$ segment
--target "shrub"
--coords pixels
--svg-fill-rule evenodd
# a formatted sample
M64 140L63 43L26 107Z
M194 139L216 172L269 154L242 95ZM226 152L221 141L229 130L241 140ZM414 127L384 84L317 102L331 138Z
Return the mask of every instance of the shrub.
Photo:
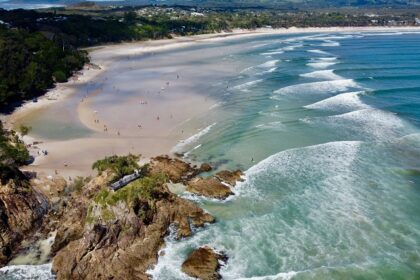
M32 129L32 127L28 126L26 126L22 124L22 125L19 126L19 132L20 132L22 136L24 136L28 134L29 134Z
M140 217L145 221L146 217L145 209L153 208L156 200L160 198L162 193L159 187L168 181L167 180L166 176L158 174L148 177L141 178L129 184L125 187L117 191L113 191L106 187L102 188L93 199L94 203L89 206L86 218L86 223L94 223L99 218L106 222L115 219L115 215L112 207L120 203L124 203L136 213ZM100 212L100 217L93 215L94 209L96 209L96 213ZM137 209L139 205L144 205L138 209Z
M107 170L112 170L115 174L116 178L120 178L126 175L132 174L133 173L140 168L138 162L140 157L135 155L130 154L127 156L118 156L114 155L101 160L96 161L92 166L92 169L96 169L99 174Z
M56 82L62 83L67 81L67 79L66 74L62 71L58 70L53 73L53 76Z
M88 177L77 176L73 181L73 183L66 188L66 193L79 192L82 190L83 186L87 184L88 182L92 180L92 177L88 176Z

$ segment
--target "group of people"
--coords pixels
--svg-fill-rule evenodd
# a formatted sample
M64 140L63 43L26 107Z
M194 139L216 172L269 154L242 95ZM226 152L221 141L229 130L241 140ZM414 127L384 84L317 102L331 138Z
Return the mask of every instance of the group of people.
M140 104L143 105L147 105L148 103L149 102L143 99L140 99ZM104 123L103 128L103 130L104 132L108 132L108 128ZM100 122L100 120L95 118L94 121L95 124L99 124ZM84 102L85 98L89 97L87 95L87 93L81 100L81 102ZM140 130L141 129L143 128L142 124L138 124L137 126ZM166 83L166 87L167 87L171 84L170 83L168 80ZM160 116L158 115L157 114L156 120L160 121ZM178 73L176 76L177 79L180 79L180 77ZM120 131L117 131L117 135L120 136ZM171 120L173 117L172 113L170 116ZM95 116L97 112L98 111L94 111ZM115 85L114 87L113 85L113 89L116 89ZM166 88L162 88L162 92L164 89ZM107 80L107 78L104 79ZM161 92L160 90L159 93Z

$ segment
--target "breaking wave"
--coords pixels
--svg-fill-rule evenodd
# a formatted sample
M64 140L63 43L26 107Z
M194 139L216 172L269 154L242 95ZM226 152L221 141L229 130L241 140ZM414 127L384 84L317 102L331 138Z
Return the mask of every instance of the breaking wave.
M215 123L213 123L192 136L184 140L182 140L170 151L173 153L179 153L184 151L186 147L187 147L195 143L202 137L208 133L209 133L212 128L217 124Z
M301 77L311 78L318 79L335 80L339 80L344 78L334 73L334 70L318 70L320 71L316 71L303 74L300 74Z
M274 93L282 95L297 94L304 94L308 93L315 94L337 93L341 92L346 91L352 88L361 88L353 79L340 79L342 80L325 81L309 83L306 83L288 86L280 89L274 92Z
M303 107L305 108L329 111L347 112L355 110L365 109L370 107L361 101L359 96L364 92L346 92L348 93L343 93L320 101Z

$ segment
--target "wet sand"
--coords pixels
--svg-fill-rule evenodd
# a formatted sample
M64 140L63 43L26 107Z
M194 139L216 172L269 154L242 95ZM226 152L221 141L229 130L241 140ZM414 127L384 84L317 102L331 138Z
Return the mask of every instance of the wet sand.
M203 35L165 40L113 45L89 49L92 62L101 68L88 66L67 83L60 84L49 92L36 103L29 102L6 118L6 126L11 127L23 124L32 125L37 118L53 134L59 134L57 127L70 134L64 137L48 137L44 134L35 132L23 138L26 143L40 142L30 151L36 156L35 163L25 168L50 175L56 172L67 177L92 174L91 166L94 161L108 155L133 153L142 155L143 160L157 155L170 153L171 149L183 139L187 139L209 125L211 121L204 118L217 101L206 94L206 83L217 81L217 77L237 72L239 68L233 63L225 62L196 65L198 61L211 61L212 55L220 54L223 48L207 49L203 52L199 50L177 54L179 50L227 39L272 34L282 34L328 32L381 31L396 30L389 28L314 28L300 29L292 28L287 30L265 30L247 31L239 30L232 33ZM404 31L419 30L419 28L397 28ZM38 155L41 150L48 150L48 155ZM79 131L81 136L71 131Z

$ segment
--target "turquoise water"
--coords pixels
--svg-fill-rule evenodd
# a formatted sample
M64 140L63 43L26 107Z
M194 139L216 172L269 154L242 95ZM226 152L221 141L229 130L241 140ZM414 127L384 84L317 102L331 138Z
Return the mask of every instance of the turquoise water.
M209 161L221 167L246 169L246 182L235 189L237 196L224 203L194 198L207 210L218 218L218 223L196 233L194 237L179 242L169 238L169 245L153 273L154 279L185 279L179 268L188 253L197 246L209 245L226 252L230 259L220 273L227 279L420 279L420 38L419 34L372 34L275 36L231 42L225 44L244 44L244 51L228 56L234 61L246 62L247 66L240 74L221 85L215 85L214 95L222 103L213 111L210 123L217 123L196 140L180 149L188 152L188 158L199 161Z
M183 261L196 246L209 245L228 254L230 261L220 270L224 279L391 279L420 279L420 34L389 32L383 33L323 34L255 37L215 42L172 51L173 55L179 56L202 52L217 52L217 56L210 56L197 61L197 66L220 64L220 70L202 82L202 92L219 102L208 114L195 121L204 123L203 130L173 149L185 153L190 161L209 162L218 168L240 168L245 170L246 181L235 188L236 195L224 202L208 200L184 194L188 199L193 199L217 218L218 222L203 229L197 229L193 237L176 242L171 234L167 239L165 254L151 273L155 279L189 279L179 270ZM34 275L34 267L14 269L15 275ZM38 268L41 273L49 269L49 265Z

